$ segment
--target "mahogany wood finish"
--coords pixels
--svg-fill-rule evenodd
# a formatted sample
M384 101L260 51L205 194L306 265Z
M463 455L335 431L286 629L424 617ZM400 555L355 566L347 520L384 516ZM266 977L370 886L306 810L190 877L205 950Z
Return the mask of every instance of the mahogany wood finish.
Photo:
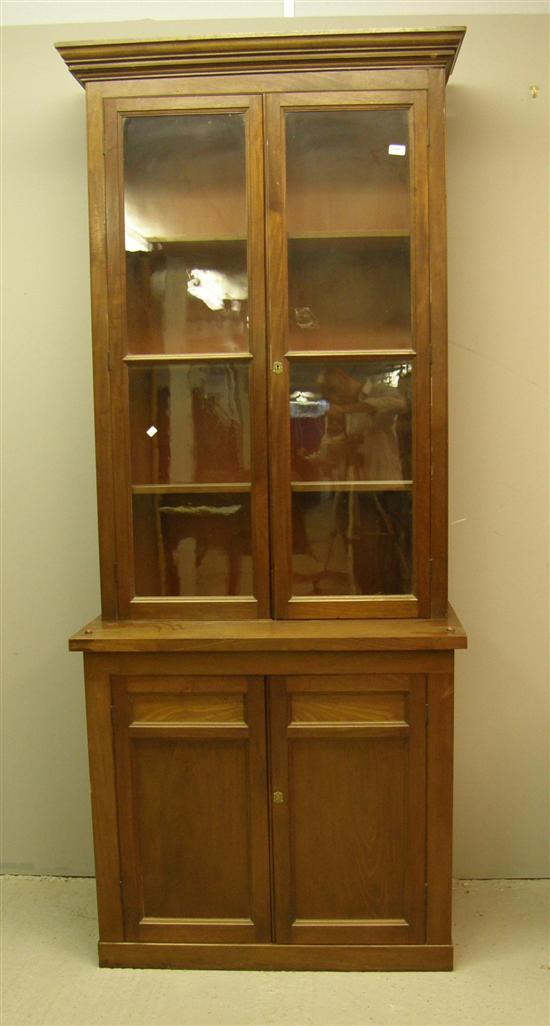
M340 616L375 615L377 603L372 597L305 599L292 596L292 528L290 503L281 504L281 497L290 494L290 424L288 415L289 377L289 358L297 356L288 327L288 239L293 234L285 212L290 205L285 186L285 114L294 111L368 110L375 111L401 107L409 111L411 147L415 182L411 202L413 221L410 232L411 240L412 285L414 294L415 388L413 411L414 463L414 509L415 595L383 600L388 616L430 615L429 467L430 427L429 299L427 138L428 126L425 91L409 91L325 92L268 95L266 99L266 139L269 152L267 191L267 223L269 243L270 343L270 362L282 362L283 373L270 377L271 486L273 548L278 557L273 570L274 616L286 618L332 618ZM341 352L339 347L330 354L330 358L358 358L358 351ZM371 234L373 229L360 224L356 232ZM382 351L389 358L396 355L391 347ZM370 351L362 347L361 356L372 357ZM345 161L345 153L338 151L338 161ZM409 215L406 209L400 217ZM301 355L311 357L310 351Z
M266 784L264 688L259 680L234 677L131 677L112 677L118 786L119 829L126 930L126 936L133 941L159 941L243 943L270 940L270 927Z
M447 78L451 74L465 31L462 27L435 31L426 30L374 31L362 34L332 33L257 37L233 36L225 38L127 41L100 43L59 43L57 48L72 73L82 85L99 80L114 80L162 76L207 75L268 70L285 71L300 68L396 68L438 67L444 69Z
M432 283L430 297L430 352L432 381L447 381L447 287L446 264L446 219L438 213L445 208L445 161L444 84L443 75L434 69L429 72L431 89L429 97L431 134L430 145L429 184L431 198L430 213L430 273ZM431 616L440 616L446 607L447 573L447 497L448 433L447 388L432 388L431 407L431 539Z
M93 283L94 362L103 616L246 619L272 615L294 618L442 616L446 607L446 410L443 87L464 34L463 30L434 31L251 39L163 41L139 44L77 44L59 48L73 71L79 66L96 69L88 82ZM411 212L411 275L414 345L404 347L406 335L396 329L383 340L367 321L359 334L348 328L348 347L317 351L327 361L386 355L414 357L412 525L412 587L385 599L364 595L290 596L292 533L289 519L288 360L306 357L295 348L285 354L286 269L283 111L295 108L319 110L410 110ZM254 449L251 501L251 537L254 571L253 593L195 597L136 594L133 561L147 562L143 547L159 544L139 518L132 529L129 454L127 368L132 365L151 366L216 358L214 353L128 353L124 344L125 325L122 203L123 185L122 125L127 117L221 112L230 110L247 112L248 265L251 276L249 313L252 362L251 424ZM156 561L173 561L180 529L164 538L170 550L156 554ZM264 290L264 176L267 196L267 297ZM185 56L181 66L171 65L169 78L154 77L175 52ZM186 534L201 545L210 525L205 522ZM271 393L269 413L270 449L267 455L265 387ZM379 239L404 229L388 228L392 217L377 226ZM373 238L373 229L361 224L355 230L357 239ZM270 373L278 352L283 358L283 376ZM229 557L234 579L242 556L238 552ZM327 236L306 226L310 241ZM266 313L269 329L269 356L266 368ZM212 61L208 75L203 74L207 54ZM230 359L249 359L246 353L234 352ZM335 344L325 330L322 345ZM210 209L227 205L222 195ZM271 475L270 498L267 489L267 465ZM162 505L162 492L149 508ZM223 70L215 57L224 51ZM131 81L139 66L140 82ZM246 75L238 60L246 59Z
M466 634L450 605L445 616L429 620L345 620L296 622L267 620L241 622L221 621L206 622L153 620L143 621L125 620L111 622L98 617L71 637L68 645L72 651L95 652L193 652L206 651L210 653L251 652L322 652L407 651L439 652L467 648Z
M274 968L450 968L450 751L452 747L452 652L335 652L331 653L233 652L135 652L87 652L88 709L100 919L102 964Z
M116 572L117 563L115 535L112 529L114 502L114 484L111 469L113 463L111 415L109 316L108 305L105 300L108 293L107 257L105 245L105 177L103 171L103 140L104 134L103 105L101 98L87 93L88 122L88 177L92 334L93 347L94 403L100 570L101 580L101 600L103 615L110 618L117 617Z
M254 945L221 945L211 944L195 945L159 943L153 944L99 942L99 961L102 966L114 968L135 967L150 968L267 970L322 971L403 971L407 972L452 970L453 966L453 950L451 946L439 945L318 945L314 946L274 944Z
M263 208L263 143L261 129L261 99L257 96L225 96L206 100L196 98L148 100L109 100L105 102L106 134L105 172L107 181L107 248L109 256L109 301L112 310L109 347L111 374L113 451L117 453L117 472L114 477L114 507L117 559L114 565L118 615L148 618L155 615L171 616L178 608L182 616L248 618L267 614L269 610L265 380L265 318ZM132 543L136 543L136 531L132 532L129 417L128 410L128 366L133 363L157 364L157 354L129 354L124 299L125 288L124 245L119 242L123 230L124 184L121 159L124 117L162 115L177 112L183 114L242 112L246 117L247 181L249 252L251 365L252 511L252 542L254 573L254 596L224 596L208 600L167 597L153 600L135 596ZM218 360L240 360L248 354L219 353ZM198 353L186 358L188 362L202 362L204 355ZM147 553L136 550L136 556L147 561ZM109 468L105 465L101 476L108 476ZM209 493L209 486L204 483L202 492ZM223 207L226 198L220 196L219 205ZM161 363L168 362L165 354L161 354ZM206 352L207 359L213 359L213 354Z
M101 43L60 44L57 49L87 93L94 369L102 614L70 639L70 649L84 654L101 965L216 969L439 970L452 968L451 909L453 650L467 647L465 631L447 602L447 459L444 90L465 30L445 29ZM289 415L290 381L317 382L353 367L360 386L381 372L407 376L393 427L403 465L394 473L367 473L357 456L328 472L317 451L298 450ZM387 113L407 137L406 163L353 185L359 154L336 146L344 177L330 177L330 154L320 159L313 191L288 169L287 120L301 113L325 118ZM196 118L197 161L187 178L176 157L168 196L158 190L153 163L136 191L145 214L141 248L125 254L125 207L133 202L125 177L125 127L130 118L155 118L157 135L178 118ZM406 563L391 510L413 509L405 528L412 556L396 587L364 587L354 569L380 530L360 513L382 493L380 521ZM320 537L307 538L306 514L330 500L325 572L339 531L340 564L353 567L348 588L297 587L296 552L307 562ZM243 119L245 162L217 180L206 125L231 114ZM198 271L211 273L218 249L230 288L219 301L196 297L187 283ZM323 422L358 440L343 418L360 412L355 404L332 398ZM219 395L219 437L239 439L216 450L212 438L202 466L195 440L207 431ZM178 450L184 408L194 427L187 448ZM205 583L176 590L205 560ZM169 440L148 449L148 421ZM166 518L191 517L196 528L167 527ZM317 281L313 305L324 313L315 324L306 290ZM387 141L372 148L374 166L387 157ZM192 383L199 367L209 385L202 394ZM321 294L329 277L339 294ZM212 570L212 547L223 552ZM226 372L235 390L220 386Z
M425 678L402 675L374 675L351 677L316 676L288 677L284 682L273 680L270 687L271 721L272 809L275 877L276 940L285 943L416 943L424 939L425 716Z

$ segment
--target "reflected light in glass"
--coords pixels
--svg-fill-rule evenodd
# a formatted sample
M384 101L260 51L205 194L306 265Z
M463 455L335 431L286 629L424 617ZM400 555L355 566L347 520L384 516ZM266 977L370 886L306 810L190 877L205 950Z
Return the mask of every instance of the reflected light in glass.
M329 410L330 404L317 393L310 391L303 391L297 390L290 394L290 413L292 418L303 417L307 417L314 418L324 416Z
M231 275L208 269L194 268L188 273L187 292L204 303L211 311L218 311L223 309L226 302L230 302L232 311L239 312L241 301L248 299L248 279L246 274L237 274Z
M151 243L133 227L127 223L125 227L125 250L128 252L150 252L153 248Z
M152 438L158 433L158 429L153 425L152 425L147 429L146 434L151 438Z
M407 148L406 145L400 144L390 144L388 147L388 154L391 155L401 156L405 156Z

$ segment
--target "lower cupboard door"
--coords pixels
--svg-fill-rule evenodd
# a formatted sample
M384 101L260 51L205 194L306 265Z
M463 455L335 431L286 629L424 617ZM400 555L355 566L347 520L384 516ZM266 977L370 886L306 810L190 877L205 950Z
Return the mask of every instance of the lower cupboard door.
M135 941L189 943L248 943L270 941L269 855L266 799L265 688L262 678L161 676L131 676L113 678L115 734L122 881L126 939Z
M422 943L425 933L425 680L423 676L374 674L358 676L297 676L270 679L272 818L274 857L275 936L278 943L315 944L384 944Z

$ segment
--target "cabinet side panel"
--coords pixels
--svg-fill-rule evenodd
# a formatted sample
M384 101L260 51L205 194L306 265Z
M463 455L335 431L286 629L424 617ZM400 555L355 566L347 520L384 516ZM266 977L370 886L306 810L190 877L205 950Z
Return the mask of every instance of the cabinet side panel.
M451 944L452 846L453 755L453 703L454 699L453 674L428 676L428 693L429 719L427 753L427 804L428 826L427 861L427 942L431 944Z
M100 937L102 941L120 941L124 939L122 907L120 885L120 860L118 842L118 824L112 726L110 676L100 657L85 655L86 702L90 774L99 924Z
M127 403L127 369L121 362L126 320L125 300L124 227L122 212L124 208L122 135L123 127L114 101L105 101L103 110L104 126L104 146L106 231L105 235L108 290L105 298L109 305L109 384L111 396L110 427L112 442L110 472L113 478L113 515L112 528L116 535L116 579L118 615L127 615L134 590L133 571L130 554L131 548L132 526L127 497L129 489L128 472L130 461L128 431L121 428Z
M444 93L445 83L443 71L430 70L429 113L430 146L429 157L430 223L430 265L431 321L430 330L432 359L431 446L432 475L431 482L431 617L444 615L447 608L448 522L448 436L447 421L448 413L447 390L447 287L445 149Z
M103 105L100 89L94 85L88 85L87 91L88 147L88 175L93 359L96 461L102 610L103 617L114 619L117 615L117 601L114 571L116 560L115 538L113 529L114 515L110 405L110 381L108 367L109 344L108 281L106 247L106 208L103 142L104 136Z
M429 356L426 352L430 337L429 252L429 230L428 127L428 119L425 93L415 93L413 132L414 162L414 177L412 184L411 208L414 212L414 243L412 247L413 273L413 321L415 325L415 347L417 354L415 365L415 391L413 440L414 494L415 506L413 522L415 562L415 593L418 597L418 617L429 617L430 602L429 598L430 488L430 428L429 421L430 399Z

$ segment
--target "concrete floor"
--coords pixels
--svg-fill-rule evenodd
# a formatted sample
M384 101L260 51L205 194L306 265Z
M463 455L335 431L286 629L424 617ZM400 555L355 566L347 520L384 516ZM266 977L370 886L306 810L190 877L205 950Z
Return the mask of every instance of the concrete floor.
M458 882L455 888L455 923L456 966L454 973L352 973L226 972L98 969L96 962L96 928L94 880L21 877L6 877L3 884L4 934L2 1026L232 1026L456 1026L547 1026L549 1021L548 886L544 881L492 881Z

